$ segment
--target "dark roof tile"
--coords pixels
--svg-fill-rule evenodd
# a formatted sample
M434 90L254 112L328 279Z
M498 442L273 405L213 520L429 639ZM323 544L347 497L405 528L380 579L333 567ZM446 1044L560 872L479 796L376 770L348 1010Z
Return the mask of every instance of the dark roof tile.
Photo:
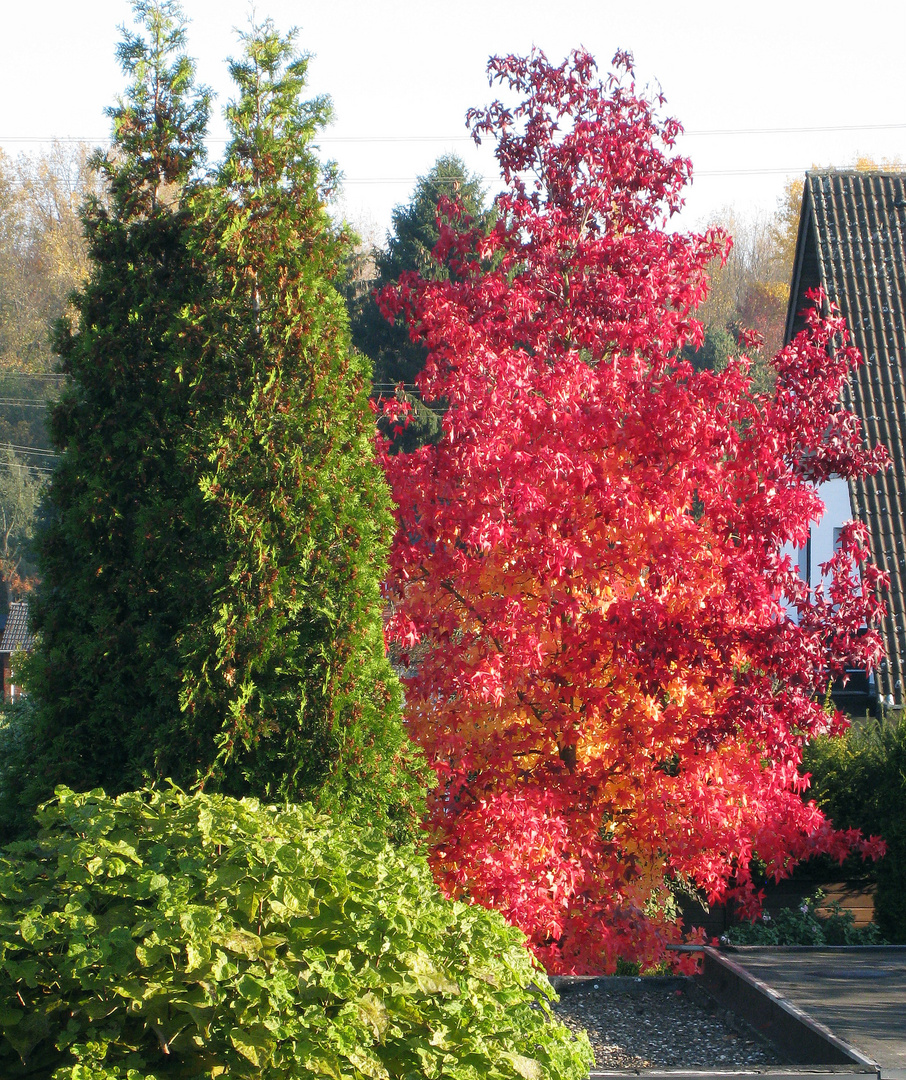
M27 651L33 646L35 636L28 631L28 603L24 601L15 601L10 604L6 625L0 638L0 653L12 653L21 648Z
M887 658L885 667L878 674L879 692L902 705L906 666L906 567L893 553L893 546L902 551L902 531L906 517L906 412L903 393L906 370L906 173L834 170L809 172L806 177L787 323L787 341L801 328L806 290L819 285L846 318L853 340L866 362L852 376L848 401L861 420L867 444L885 443L892 461L890 470L850 484L853 513L868 525L875 561L890 574L890 588L885 598L888 610L881 627Z

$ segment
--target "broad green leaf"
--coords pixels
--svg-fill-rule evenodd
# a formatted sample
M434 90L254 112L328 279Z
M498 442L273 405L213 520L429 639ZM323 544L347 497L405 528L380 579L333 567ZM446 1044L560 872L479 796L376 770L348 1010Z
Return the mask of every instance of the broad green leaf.
M543 1080L546 1072L537 1060L527 1057L517 1053L504 1053L502 1056L510 1062L517 1073L527 1080Z
M389 1080L390 1076L386 1068L375 1055L367 1053L363 1050L357 1050L347 1055L348 1059L362 1074L375 1080Z
M273 1052L274 1042L271 1033L262 1026L251 1029L242 1029L234 1026L229 1035L231 1043L239 1053L257 1067L263 1067L270 1059Z
M257 957L261 951L262 945L261 939L255 934L237 928L228 933L215 935L212 939L216 944L233 953L241 955L249 959Z
M288 1080L305 1074L342 1080L350 1072L378 1080L422 1069L425 1075L495 1076L503 1052L519 1054L525 1046L542 1045L565 1080L578 1080L588 1068L588 1050L537 1008L544 994L528 985L536 975L512 933L493 913L447 902L439 896L419 855L387 845L379 835L296 808L280 809L213 796L155 792L103 801L105 821L116 836L129 820L138 860L127 859L122 875L87 885L77 862L56 873L54 895L25 862L0 901L12 917L0 925L0 999L17 1005L0 1028L9 1045L50 1063L47 1075L79 1053L82 1067L94 1069L99 1054L131 1062L147 1048L149 1027L191 1073L202 1075L238 1053L251 1076L270 1070ZM92 828L80 795L51 812L34 859L56 867L57 850ZM285 888L299 897L316 889L321 897L317 917L266 901L257 908L259 935L244 920L248 896L266 896ZM217 883L218 872L248 851L247 895L238 909ZM212 827L231 839L220 851L204 845L193 822L205 807L212 813ZM294 875L254 853L292 846L299 852ZM25 943L17 928L26 917L52 928L53 950L40 938ZM170 883L156 893L136 886L156 872ZM172 825L171 844L160 846L162 819ZM475 958L496 984L474 977ZM99 906L90 894L104 883ZM19 1010L14 994L21 993L26 1007Z

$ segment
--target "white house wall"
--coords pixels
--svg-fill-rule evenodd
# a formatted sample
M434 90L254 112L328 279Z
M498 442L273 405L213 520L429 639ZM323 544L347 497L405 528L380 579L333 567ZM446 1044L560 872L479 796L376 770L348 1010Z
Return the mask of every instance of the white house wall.
M813 588L821 583L820 565L830 560L834 552L836 539L842 526L853 519L848 483L844 479L836 477L818 486L817 492L825 505L825 511L820 520L811 524L809 546L797 549L788 544L783 551L790 555L802 578Z
M811 551L809 584L813 587L821 582L820 565L830 560L834 553L836 539L842 526L853 519L848 482L838 476L818 486L818 493L825 505L825 512L822 518L811 526ZM801 567L800 573L805 577Z

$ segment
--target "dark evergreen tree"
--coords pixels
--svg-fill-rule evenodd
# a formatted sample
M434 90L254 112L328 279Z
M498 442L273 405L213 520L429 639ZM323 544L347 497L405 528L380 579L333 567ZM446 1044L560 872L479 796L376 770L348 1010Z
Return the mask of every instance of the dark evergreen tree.
M31 700L13 735L14 754L0 766L0 814L10 835L57 783L118 793L152 779L271 799L307 800L388 821L399 834L415 832L423 789L420 759L403 732L398 684L384 653L379 587L392 528L387 490L373 455L369 366L351 347L345 309L335 284L347 242L328 217L313 139L330 112L326 100L302 101L306 63L268 22L245 38L246 56L231 66L239 94L227 113L234 135L223 166L213 177L197 177L209 104L207 94L194 88L179 6L171 0L133 4L143 32L125 35L119 56L132 81L127 98L113 111L115 146L99 163L109 186L108 205L91 204L85 218L92 270L76 301L78 325L59 329L57 346L71 383L53 412L52 435L62 459L50 486L39 545L42 582L32 621L41 638L26 675Z
M393 525L388 491L373 452L374 421L367 400L371 371L366 358L352 349L340 282L349 238L331 222L324 200L333 175L319 170L313 140L330 115L326 99L303 100L307 63L268 21L245 37L245 56L230 66L239 94L226 112L233 138L219 174L206 195L205 256L217 283L210 313L212 362L235 387L210 454L213 468L204 490L224 526L225 556L218 561L213 611L195 630L184 673L183 702L187 736L196 739L199 755L216 745L203 781L231 794L251 791L282 798L312 797L323 806L363 805L369 813L399 815L415 828L420 793L411 746L401 726L399 685L384 654L380 586Z
M85 789L99 784L114 792L138 786L144 777L170 771L169 736L179 705L180 672L179 635L209 605L203 564L210 554L197 548L196 537L210 532L211 512L196 481L202 453L194 417L206 411L196 370L202 330L197 320L206 296L205 275L196 258L189 204L193 176L201 163L210 97L193 83L193 65L184 52L185 27L175 2L135 3L139 33L125 32L117 54L131 82L126 97L111 111L114 140L109 154L95 158L108 186L108 199L89 202L84 217L91 267L89 280L75 298L78 324L60 323L55 341L62 369L71 378L51 416L52 443L62 456L47 495L37 544L42 584L32 604L32 622L41 639L25 677L35 706L25 775L2 784L6 800L17 794L27 809L50 794L59 782Z
M687 344L681 351L682 357L690 362L697 371L705 370L722 371L726 368L731 358L739 354L740 348L734 336L725 328L712 324L705 329L701 345L697 348L691 344Z
M439 236L437 220L439 203L446 199L457 203L465 217L489 226L493 217L486 207L480 178L469 173L464 162L455 153L439 157L427 175L418 178L410 203L395 207L392 217L393 227L385 250L377 249L372 252L376 275L354 277L348 290L353 344L373 362L373 392L376 397L394 395L400 382L405 385L402 394L412 407L412 419L406 433L394 439L395 448L408 451L425 442L436 441L440 434L439 408L435 403L433 412L411 385L426 363L427 350L421 342L411 340L408 329L402 319L391 324L382 314L375 299L375 293L386 285L396 282L403 271L416 271L424 278L438 280L449 277L449 267L434 260L432 253Z

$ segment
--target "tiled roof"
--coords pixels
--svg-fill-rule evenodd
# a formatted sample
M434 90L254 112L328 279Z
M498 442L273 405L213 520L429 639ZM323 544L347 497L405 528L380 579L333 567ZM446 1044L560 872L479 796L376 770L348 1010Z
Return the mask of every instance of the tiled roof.
M15 601L10 604L7 621L0 640L0 653L12 653L21 648L27 651L31 648L34 642L34 636L28 631L28 604L24 601Z
M800 329L806 289L820 284L844 316L865 364L851 376L848 403L861 420L867 444L884 443L893 463L888 470L849 485L854 515L869 526L874 561L890 573L890 588L886 598L888 612L881 627L887 656L886 665L878 674L878 693L903 705L906 682L906 394L903 389L906 372L906 174L875 171L810 171L806 177L787 323L787 340Z

